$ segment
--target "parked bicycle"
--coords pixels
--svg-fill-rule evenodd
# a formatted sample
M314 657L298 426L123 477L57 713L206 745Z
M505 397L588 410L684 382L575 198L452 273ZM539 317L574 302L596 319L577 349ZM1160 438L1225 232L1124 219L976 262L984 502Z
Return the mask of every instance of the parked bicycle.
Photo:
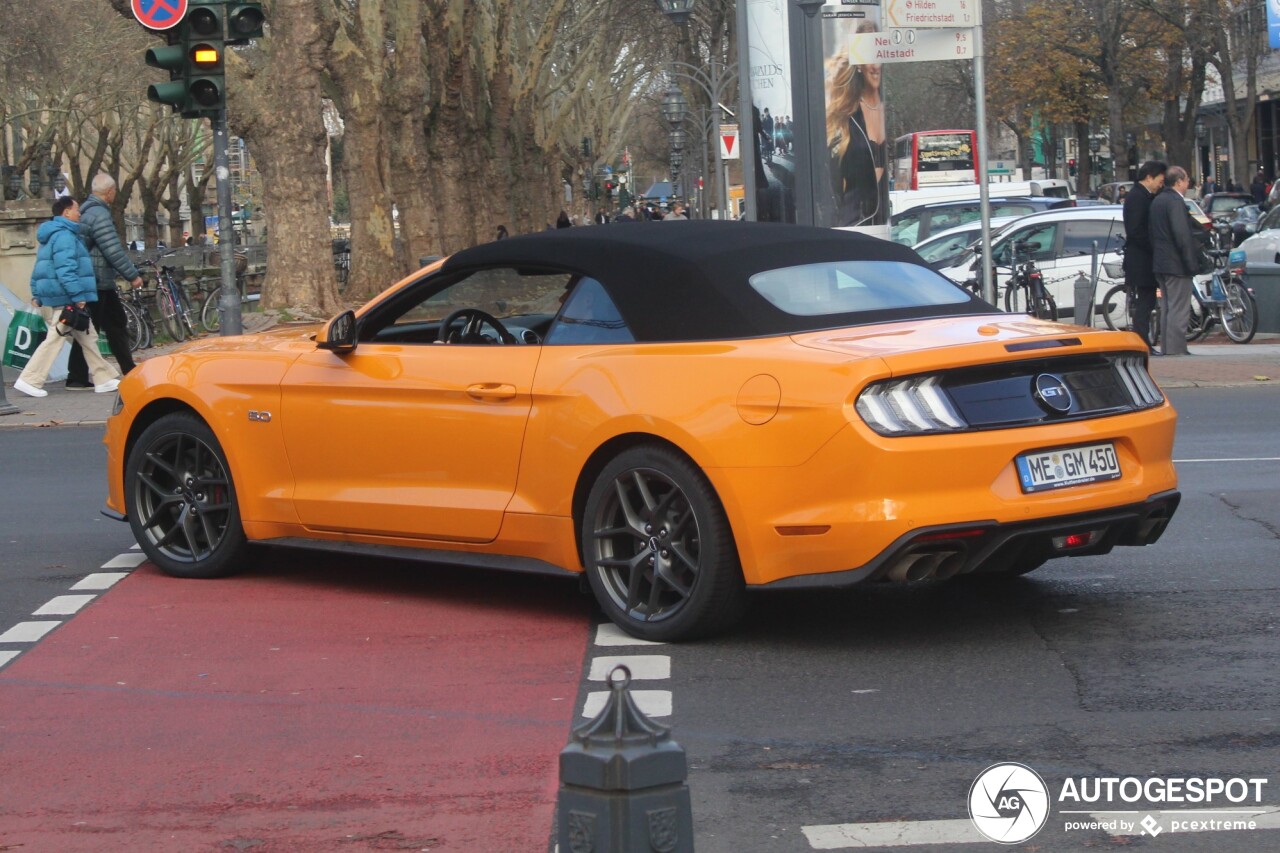
M156 277L156 300L158 311L166 329L174 341L183 341L198 334L195 328L195 320L196 314L182 287L175 276L176 268L157 264L154 259L141 262L143 266L151 267ZM159 259L169 257L174 253L168 253Z
M143 299L144 295L141 288L128 288L120 300L126 316L126 324L131 350L135 351L139 349L150 347L153 342L155 328L149 305Z
M205 330L211 333L217 333L220 329L220 311L219 306L224 288L220 285L210 292L206 297L200 312L201 324ZM235 282L236 296L240 300L242 313L245 306L257 301L257 295L246 295L246 280L245 276L248 266L248 255L241 253L235 253Z
M1057 308L1055 300L1045 287L1043 274L1036 266L1032 253L1039 245L1032 241L1023 240L1012 243L1012 273L1005 291L1004 300L1005 310L1010 313L1024 313L1042 319L1057 320ZM1020 252L1026 253L1026 260L1020 264L1018 260Z
M1104 262L1103 267L1108 277L1122 281L1107 290L1098 306L1099 310L1108 329L1122 331L1135 331L1133 310L1139 299L1137 288L1127 280L1122 260ZM1148 326L1149 332L1148 346L1153 346L1157 338L1159 318L1158 306L1151 309ZM1118 251L1122 257L1124 252L1123 246Z
M1220 324L1227 337L1239 344L1248 344L1258 332L1258 305L1244 279L1244 251L1221 248L1204 250L1214 261L1214 272L1191 282L1191 314L1187 324L1187 341L1198 341L1210 332L1215 324ZM1132 306L1138 294L1121 283L1108 290L1102 301L1102 314L1108 328L1133 332ZM1160 335L1160 311L1151 311L1151 340L1147 342L1153 346ZM1218 245L1230 246L1231 235L1218 229ZM1108 268L1107 274L1116 277L1116 272Z
M1258 313L1256 302L1243 277L1245 260L1243 251L1225 248L1207 250L1207 254L1215 260L1215 268L1209 277L1193 282L1190 318L1188 325L1187 341L1198 340L1208 334L1215 324L1220 324L1229 339L1240 344L1249 343L1257 333Z

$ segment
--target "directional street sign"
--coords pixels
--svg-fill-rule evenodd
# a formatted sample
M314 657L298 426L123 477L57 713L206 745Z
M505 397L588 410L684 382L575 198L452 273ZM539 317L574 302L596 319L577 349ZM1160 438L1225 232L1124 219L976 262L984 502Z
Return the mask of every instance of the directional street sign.
M886 28L932 28L973 27L981 24L981 0L885 0L884 12Z
M894 28L882 33L862 33L851 37L850 62L856 65L969 59L973 59L975 41L972 29L930 29Z
M721 147L721 157L726 160L733 159L740 159L740 148L738 144L739 128L737 124L721 124L719 128L719 135Z
M147 28L160 31L171 29L179 24L186 15L188 8L188 0L131 0L131 8L135 18Z

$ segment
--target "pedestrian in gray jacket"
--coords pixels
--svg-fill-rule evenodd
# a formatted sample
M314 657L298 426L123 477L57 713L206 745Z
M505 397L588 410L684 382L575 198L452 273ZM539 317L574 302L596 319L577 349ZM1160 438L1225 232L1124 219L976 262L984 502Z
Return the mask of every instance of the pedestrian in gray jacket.
M105 334L109 346L122 374L127 374L134 366L127 329L127 319L115 283L117 275L129 281L132 287L140 287L143 282L139 271L126 254L116 230L110 207L117 195L116 181L109 175L100 172L92 181L92 194L80 207L80 234L92 259L98 294L98 301L89 303L94 326ZM66 387L73 389L91 388L88 366L80 347L73 346L69 357Z
M1161 289L1160 305L1161 351L1164 356L1189 356L1186 337L1189 320L1192 279L1199 269L1198 256L1200 249L1191 230L1192 222L1183 197L1189 186L1189 179L1185 169L1171 165L1166 172L1164 189L1152 200L1149 218L1150 240L1152 251L1152 268Z

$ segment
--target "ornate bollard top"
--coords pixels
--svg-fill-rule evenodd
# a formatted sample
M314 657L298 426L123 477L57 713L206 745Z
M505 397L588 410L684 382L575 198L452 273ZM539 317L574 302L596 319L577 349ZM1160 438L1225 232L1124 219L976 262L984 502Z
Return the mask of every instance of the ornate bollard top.
M597 717L574 729L569 743L561 753L561 780L567 783L598 789L629 790L683 782L687 773L684 750L670 737L670 729L649 719L636 705L629 689L632 675L626 666L618 665L610 673L607 680L610 693Z

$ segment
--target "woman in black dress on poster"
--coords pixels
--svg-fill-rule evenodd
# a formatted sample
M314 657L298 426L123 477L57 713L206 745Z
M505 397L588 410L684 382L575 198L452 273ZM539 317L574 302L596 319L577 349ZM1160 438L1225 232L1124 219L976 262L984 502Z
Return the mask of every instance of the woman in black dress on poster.
M884 106L881 96L881 64L851 65L844 55L834 58L827 101L827 131L837 209L837 226L859 226L882 225L888 223L888 151ZM858 33L877 31L873 24L865 22L858 27Z

